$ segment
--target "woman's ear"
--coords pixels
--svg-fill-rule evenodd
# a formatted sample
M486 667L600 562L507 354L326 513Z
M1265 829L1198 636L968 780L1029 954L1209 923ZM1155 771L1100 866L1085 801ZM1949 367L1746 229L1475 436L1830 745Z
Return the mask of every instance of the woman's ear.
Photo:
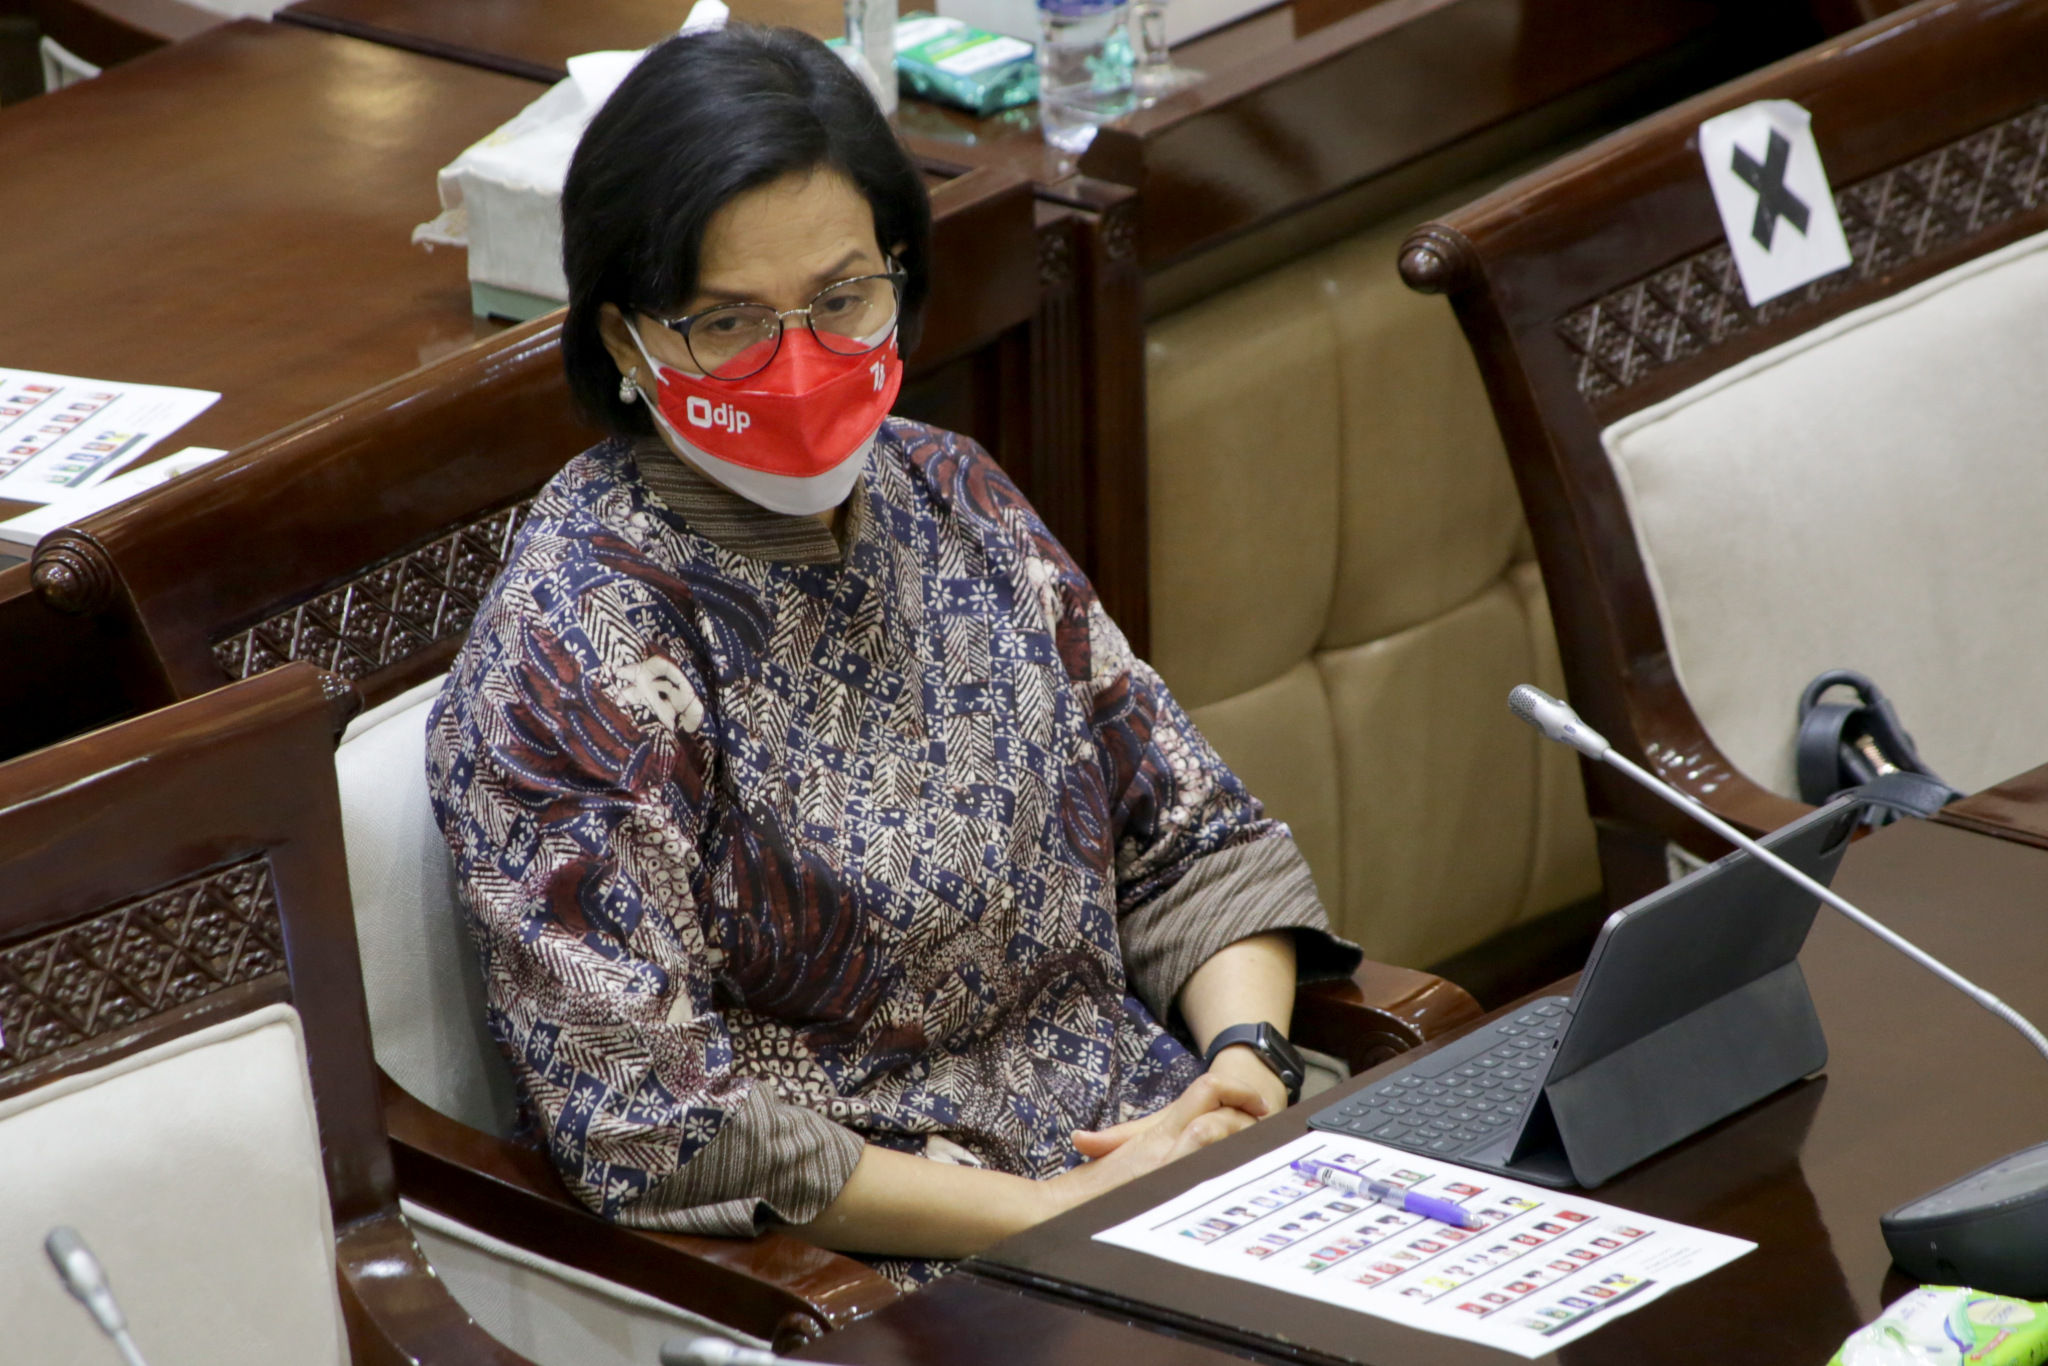
M623 377L645 366L634 343L622 313L614 304L606 303L600 306L599 323L600 339Z

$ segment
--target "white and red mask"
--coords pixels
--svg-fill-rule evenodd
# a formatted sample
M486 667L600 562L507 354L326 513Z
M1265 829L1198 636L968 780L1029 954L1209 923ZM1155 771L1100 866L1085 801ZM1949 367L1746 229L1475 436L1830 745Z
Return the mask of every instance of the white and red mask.
M763 370L738 381L719 380L658 364L647 351L631 318L627 328L658 383L656 395L639 386L668 442L708 476L755 504L789 516L816 515L837 506L848 497L865 463L865 455L901 389L902 365L893 328L881 346L860 355L840 355L821 346L806 326L789 327L781 338L781 350Z

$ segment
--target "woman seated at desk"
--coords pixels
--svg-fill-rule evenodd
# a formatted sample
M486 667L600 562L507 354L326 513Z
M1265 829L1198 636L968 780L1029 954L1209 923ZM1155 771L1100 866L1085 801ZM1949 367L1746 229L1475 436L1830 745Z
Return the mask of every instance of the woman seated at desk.
M430 779L485 972L491 1024L568 1185L607 1218L664 1231L747 1236L771 1224L873 1259L905 1282L1279 1110L1289 1098L1277 1063L1298 977L1348 974L1359 952L1333 937L1288 829L1264 815L1106 616L1083 575L1002 472L968 439L888 415L927 298L930 210L922 181L864 88L826 47L795 32L734 28L669 40L650 51L587 128L564 189L565 361L578 401L615 436L574 458L540 495L443 691L430 731ZM1161 1027L1177 1015L1196 1051Z

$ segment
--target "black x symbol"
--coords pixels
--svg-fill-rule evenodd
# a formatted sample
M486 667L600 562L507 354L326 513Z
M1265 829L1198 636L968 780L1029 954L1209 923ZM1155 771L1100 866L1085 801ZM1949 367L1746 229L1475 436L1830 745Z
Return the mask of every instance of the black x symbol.
M1759 199L1751 235L1767 252L1771 249L1776 220L1782 217L1804 236L1810 217L1808 206L1788 189L1784 179L1790 152L1790 142L1778 131L1771 130L1765 160L1761 165L1738 145L1734 150L1732 168L1735 175L1758 193Z

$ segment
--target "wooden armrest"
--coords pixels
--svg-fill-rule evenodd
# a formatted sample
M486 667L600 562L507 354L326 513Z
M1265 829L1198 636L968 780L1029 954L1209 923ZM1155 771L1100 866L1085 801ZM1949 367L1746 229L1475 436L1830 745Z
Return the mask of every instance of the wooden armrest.
M777 1231L743 1240L648 1232L612 1223L591 1212L569 1193L545 1154L474 1130L428 1107L387 1077L382 1077L386 1122L401 1191L406 1198L469 1227L770 1341L778 1352L787 1351L899 1298L895 1286L863 1263Z
M337 1278L352 1363L361 1366L534 1366L528 1359L510 1350L476 1325L433 1272L402 1218L390 1211L336 1230Z
M1298 991L1290 1035L1296 1043L1343 1059L1357 1074L1479 1017L1483 1012L1473 997L1452 982L1429 973L1368 961L1348 980L1310 983Z

